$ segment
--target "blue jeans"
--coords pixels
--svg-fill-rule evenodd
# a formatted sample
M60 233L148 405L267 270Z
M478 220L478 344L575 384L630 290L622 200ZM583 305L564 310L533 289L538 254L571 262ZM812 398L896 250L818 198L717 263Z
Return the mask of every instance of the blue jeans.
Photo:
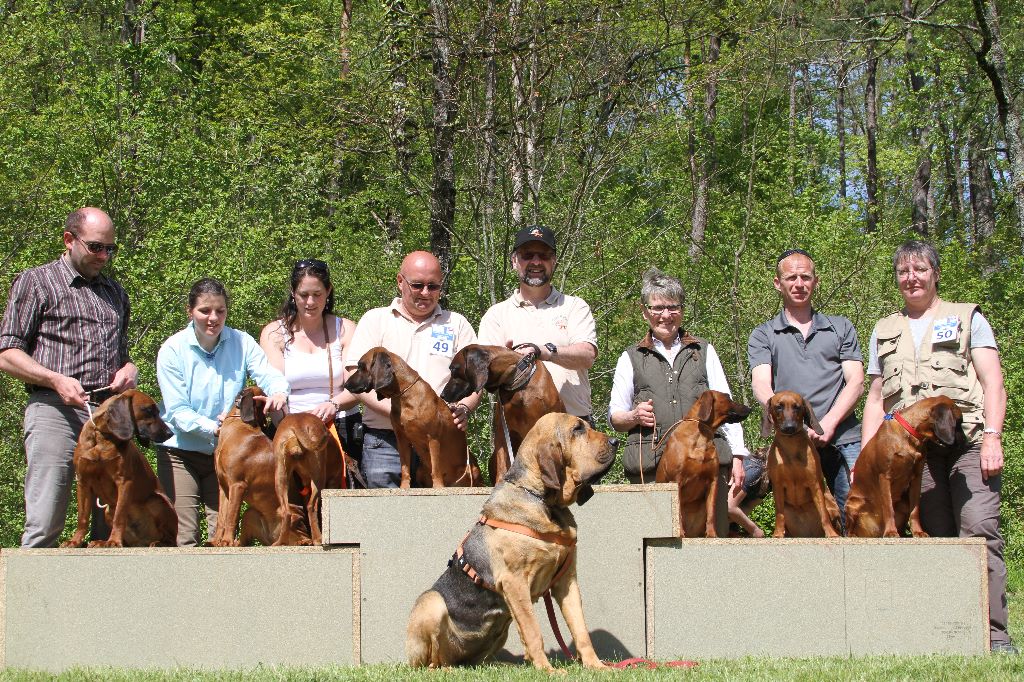
M819 450L823 472L826 482L836 501L845 527L845 506L850 490L850 475L856 463L861 447L861 441L857 440L849 443L838 445L832 444Z
M401 479L400 461L395 433L391 430L370 428L365 428L361 466L368 488L399 488Z

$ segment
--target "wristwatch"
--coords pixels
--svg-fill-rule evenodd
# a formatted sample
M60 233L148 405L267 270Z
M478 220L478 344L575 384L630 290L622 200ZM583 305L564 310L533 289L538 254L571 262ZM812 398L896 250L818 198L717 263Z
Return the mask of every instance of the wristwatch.
M557 355L558 352L557 347L555 344L549 342L544 344L545 347L550 353L553 356Z

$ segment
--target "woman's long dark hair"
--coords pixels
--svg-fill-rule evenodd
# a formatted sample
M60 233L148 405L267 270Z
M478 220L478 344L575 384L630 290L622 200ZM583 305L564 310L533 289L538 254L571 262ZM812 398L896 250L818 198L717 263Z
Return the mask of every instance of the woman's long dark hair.
M294 295L294 291L304 277L309 276L319 279L328 292L326 303L322 314L324 318L334 313L334 293L328 266L325 262L314 259L304 259L295 263L290 280L290 293L279 309L279 317L283 322L286 335L289 341L293 333L293 328L298 315L298 310Z

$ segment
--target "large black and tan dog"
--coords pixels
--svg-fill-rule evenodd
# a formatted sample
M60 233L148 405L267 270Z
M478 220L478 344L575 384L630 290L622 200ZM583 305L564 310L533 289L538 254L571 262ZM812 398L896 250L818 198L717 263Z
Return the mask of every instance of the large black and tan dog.
M505 642L511 620L515 620L528 660L541 669L552 670L545 654L541 632L532 605L549 588L558 603L585 667L604 668L595 652L584 620L580 592L576 577L576 523L568 507L575 502L582 504L593 494L592 487L612 466L618 442L591 428L579 418L559 412L542 417L527 436L514 463L483 507L481 519L465 537L449 566L431 588L420 595L412 611L407 629L406 650L410 665L435 667L478 663L499 650Z
M539 349L527 356L501 346L470 344L455 354L450 365L451 378L442 391L441 398L449 402L461 400L472 393L484 390L495 394L502 409L494 411L492 428L493 446L489 469L492 483L497 484L502 479L524 438L543 415L553 412L565 412L565 406L544 363L538 360ZM509 453L505 438L505 428L513 451Z

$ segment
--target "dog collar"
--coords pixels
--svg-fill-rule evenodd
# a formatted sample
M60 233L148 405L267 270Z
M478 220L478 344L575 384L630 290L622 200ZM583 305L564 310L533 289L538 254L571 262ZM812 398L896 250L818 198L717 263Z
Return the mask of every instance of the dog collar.
M912 436L923 442L924 439L897 410L884 416L884 420L894 420L898 423Z

